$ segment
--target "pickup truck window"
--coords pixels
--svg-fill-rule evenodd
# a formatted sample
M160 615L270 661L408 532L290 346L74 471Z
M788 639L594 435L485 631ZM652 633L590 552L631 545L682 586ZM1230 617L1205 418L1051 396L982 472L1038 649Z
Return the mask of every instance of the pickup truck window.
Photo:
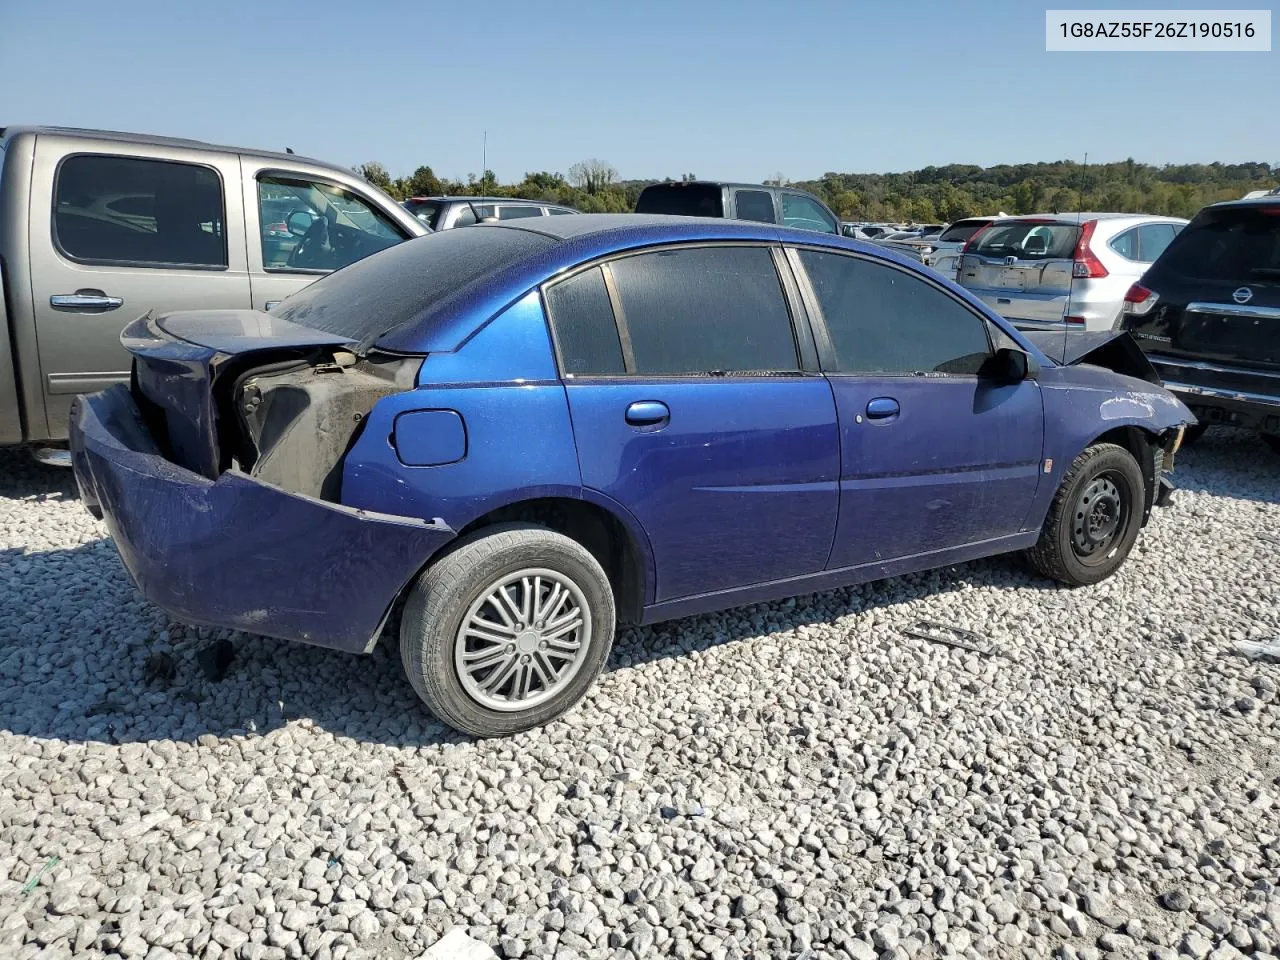
M736 190L735 195L736 214L738 219L770 223L776 223L772 194L766 191Z
M170 267L189 266L215 268L227 267L223 190L219 174L209 167L185 163L116 156L82 154L66 157L58 167L55 180L53 230L55 245L64 256L76 262Z
M278 176L263 176L258 179L259 214L263 262L265 270L308 272L336 270L407 238L397 225L355 193L341 186L307 179Z
M784 192L781 197L782 213L784 225L801 229L805 229L835 234L839 232L837 225L823 207L810 197L801 194Z

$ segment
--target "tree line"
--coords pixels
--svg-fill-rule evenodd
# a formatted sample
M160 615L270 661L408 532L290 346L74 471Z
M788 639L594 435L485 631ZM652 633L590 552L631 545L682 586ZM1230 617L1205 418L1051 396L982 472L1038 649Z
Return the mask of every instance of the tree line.
M1074 161L987 166L951 164L902 173L873 174L828 172L816 180L789 181L781 172L765 183L794 186L818 195L845 220L947 222L966 217L1002 212L1014 214L1084 210L1130 212L1189 217L1206 204L1225 199L1238 199L1250 190L1274 188L1280 178L1280 168L1264 162L1154 165L1129 160L1087 165ZM393 178L385 167L375 161L358 166L356 172L397 199L446 194L522 197L567 205L585 212L625 212L633 210L641 189L657 180L618 180L614 167L593 158L571 166L566 174L547 171L527 173L519 183L500 184L491 169L462 181L438 178L429 166L420 166L409 177ZM664 179L695 180L694 173Z

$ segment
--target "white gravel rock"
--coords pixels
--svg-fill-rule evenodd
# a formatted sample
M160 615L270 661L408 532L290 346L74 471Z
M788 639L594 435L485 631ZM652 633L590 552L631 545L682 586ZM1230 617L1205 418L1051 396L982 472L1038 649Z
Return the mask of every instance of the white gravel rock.
M1239 652L1280 636L1280 460L1247 434L1214 430L1180 458L1175 506L1157 513L1121 574L1091 589L1060 590L1006 558L623 633L599 687L562 722L503 741L472 742L432 720L401 676L393 640L365 658L173 622L136 594L100 524L76 502L70 474L39 467L11 450L0 455L0 957L419 958L452 929L506 957L903 957L1266 957L1280 940L1280 662ZM922 618L975 630L1009 659L933 645L901 634ZM235 658L221 681L207 680L196 654L216 640L231 640Z

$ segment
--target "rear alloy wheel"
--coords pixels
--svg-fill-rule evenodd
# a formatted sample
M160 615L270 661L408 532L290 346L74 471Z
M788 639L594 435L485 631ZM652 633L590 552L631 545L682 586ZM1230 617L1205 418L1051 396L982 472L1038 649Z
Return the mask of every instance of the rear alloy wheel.
M1105 579L1119 568L1130 553L1141 526L1145 487L1140 467L1130 452L1115 444L1098 444L1087 449L1075 460L1054 497L1037 544L1028 552L1031 563L1044 576L1072 585L1089 585Z
M608 578L592 554L574 540L540 527L520 524L488 527L429 567L412 589L401 625L401 655L411 685L436 716L458 729L479 737L508 735L543 725L575 705L592 685L607 660L615 628L614 600Z

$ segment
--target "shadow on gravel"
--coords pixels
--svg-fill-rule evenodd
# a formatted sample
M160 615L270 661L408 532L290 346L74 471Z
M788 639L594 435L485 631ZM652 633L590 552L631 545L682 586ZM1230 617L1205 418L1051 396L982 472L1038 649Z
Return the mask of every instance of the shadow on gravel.
M13 547L0 549L0 732L68 741L122 743L159 739L185 741L267 733L302 718L337 738L405 747L464 742L468 739L435 721L416 698L402 673L394 635L385 636L372 655L361 657L268 638L182 626L142 599L128 579L109 540L100 539L75 547L30 553ZM1007 589L1064 589L1030 575L1016 558L1001 557L889 580L643 628L625 629L619 636L609 668L614 670L702 651L763 632L792 629L920 597L937 597L978 583ZM1280 458L1247 433L1213 430L1179 459L1180 484L1192 491L1271 503L1280 499ZM35 464L24 451L0 451L0 500L65 500L76 496L70 471ZM230 638L235 654L221 679L210 679L200 653L215 641Z

